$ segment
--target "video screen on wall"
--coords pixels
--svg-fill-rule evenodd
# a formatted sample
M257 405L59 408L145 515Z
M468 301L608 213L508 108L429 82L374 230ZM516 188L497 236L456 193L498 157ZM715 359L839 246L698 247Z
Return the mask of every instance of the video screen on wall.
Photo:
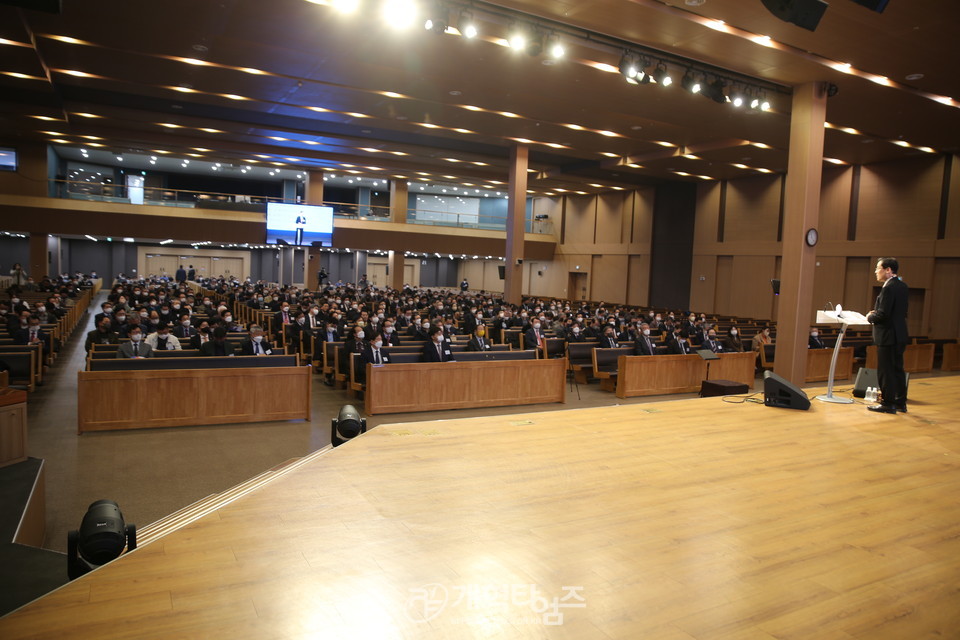
M318 241L323 246L331 246L333 229L333 207L277 203L267 203L267 243L277 243L281 240L291 245L302 246L309 246Z

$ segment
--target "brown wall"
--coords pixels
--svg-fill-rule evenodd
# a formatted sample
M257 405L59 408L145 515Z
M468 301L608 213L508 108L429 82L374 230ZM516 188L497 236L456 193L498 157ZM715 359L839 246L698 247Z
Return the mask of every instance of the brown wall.
M872 267L879 256L891 255L900 259L900 274L912 289L909 322L911 333L940 337L960 337L960 163L955 156L949 164L944 157L923 155L908 160L861 166L858 190L853 193L855 167L830 167L824 168L814 290L814 306L809 315L812 323L816 308L829 302L865 312L872 308L876 293ZM778 277L781 243L777 241L780 177L764 176L728 181L722 241L718 241L721 183L707 183L700 185L691 275L691 307L699 311L776 319L776 302L768 280ZM942 211L945 216L945 238L937 239ZM942 202L946 166L949 200ZM853 239L847 239L853 211L855 223Z

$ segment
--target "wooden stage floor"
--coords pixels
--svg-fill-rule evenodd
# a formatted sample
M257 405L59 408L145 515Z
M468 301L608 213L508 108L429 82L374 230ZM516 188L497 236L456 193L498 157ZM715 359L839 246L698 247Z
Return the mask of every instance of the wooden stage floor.
M827 639L960 638L960 376L912 380L909 415L871 414L861 405L814 404L807 412L725 402L719 398L382 426L243 497L0 620L0 638L430 638Z

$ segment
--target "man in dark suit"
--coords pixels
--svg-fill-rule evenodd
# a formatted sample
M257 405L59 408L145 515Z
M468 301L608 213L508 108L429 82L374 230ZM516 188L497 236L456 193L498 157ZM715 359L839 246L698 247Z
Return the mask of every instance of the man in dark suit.
M142 341L143 333L139 326L135 326L130 329L129 333L130 341L120 345L117 352L117 358L147 358L153 356L153 350L151 346Z
M709 350L715 353L718 353L723 351L722 343L718 340L715 329L710 328L707 334L700 344L700 348Z
M42 344L46 344L47 336L40 326L40 319L35 316L29 316L27 327L19 329L13 334L14 342L19 345Z
M210 340L210 328L207 320L202 320L199 324L196 334L192 335L189 339L189 344L191 349L199 350L202 346L204 344Z
M382 327L381 336L385 346L392 347L400 346L400 339L399 334L396 330L393 322L389 319L385 319Z
M691 353L691 348L688 342L688 335L678 327L675 331L673 339L668 344L668 354L683 355Z
M181 283L187 281L187 273L182 264L178 268L175 273L175 278L176 282Z
M213 332L211 339L200 346L200 356L231 356L236 355L235 348L226 338L227 332L226 328L222 326L218 326Z
M887 413L906 412L907 391L906 386L906 377L903 365L903 356L908 339L908 333L906 321L910 288L898 276L898 261L894 258L882 258L877 262L875 273L878 281L883 284L874 309L868 313L867 319L873 326L873 340L877 347L878 365L878 380L882 395L882 403L867 407L871 411Z
M469 351L477 351L482 352L491 350L492 348L491 342L486 338L486 327L481 324L475 328L474 333L467 345L466 350Z
M262 328L258 325L251 325L249 329L249 339L242 342L240 348L240 355L248 355L255 356L272 354L273 346L269 341L264 340L264 333Z
M190 313L184 313L180 315L179 323L172 330L172 334L182 342L188 341L197 334L197 330L191 326L192 323Z
M609 324L604 326L602 335L600 338L598 345L599 348L617 348L620 346L616 336L616 330L614 326Z
M443 330L442 326L430 326L428 334L429 339L423 350L422 355L423 362L446 362L455 360L451 351L450 344L443 339Z
M119 345L119 335L111 329L111 318L104 316L97 325L97 328L87 334L85 344L86 351L89 352L94 344L110 344Z
M644 322L639 325L640 330L634 340L633 355L655 355L655 346L651 337L651 331L648 324Z
M820 349L827 348L823 341L819 336L819 332L817 328L811 328L810 335L808 341L808 349Z
M187 274L187 280L191 281L195 280L196 276L196 272L194 266L191 264L189 267Z
M542 348L543 342L545 339L539 318L537 318L532 323L530 328L524 333L524 348L527 350L538 349Z

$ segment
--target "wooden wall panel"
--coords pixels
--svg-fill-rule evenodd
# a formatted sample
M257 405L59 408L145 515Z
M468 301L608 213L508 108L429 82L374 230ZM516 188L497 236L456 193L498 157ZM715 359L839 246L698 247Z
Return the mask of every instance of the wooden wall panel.
M943 158L931 158L897 162L878 163L862 166L857 241L873 241L894 239L907 240L936 239L943 172Z
M733 261L731 295L731 314L742 316L767 319L771 317L771 313L773 294L769 281L774 277L776 260L775 256L734 256Z
M952 164L950 180L947 220L945 238L954 239L960 239L960 155L954 155L952 159Z
M592 261L590 299L598 301L622 302L626 300L626 292L628 261L628 255L594 255Z
M632 225L632 238L631 242L641 244L649 244L652 240L652 230L655 190L653 187L635 191L634 208L634 213Z
M715 293L717 285L716 277L717 257L713 255L694 255L692 263L690 297L690 309L700 312L715 313Z
M698 184L694 237L694 253L705 247L712 247L716 245L721 189L721 183L714 181Z
M846 241L847 237L853 167L830 167L824 168L822 176L819 221L818 228L821 240L826 241Z
M608 194L600 194L596 196L597 206L596 232L595 241L598 244L608 243L612 244L624 242L622 236L624 205L624 200L629 200L631 194L627 192L616 192ZM626 212L630 212L629 206Z
M779 176L762 176L728 181L725 220L725 241L776 241L779 218L781 180ZM716 227L714 224L714 238Z
M734 286L733 279L733 256L722 256L717 256L715 274L716 288L714 302L714 307L715 313L723 315L732 315L732 290Z
M650 254L632 255L628 256L628 265L627 304L632 305L647 306L649 302L650 268Z
M869 257L848 257L846 261L846 267L844 273L844 292L841 300L831 300L835 304L841 304L844 308L848 308L864 314L873 308L874 298L872 293L873 287L876 282L874 272L875 261Z
M566 200L565 219L565 244L572 243L592 243L594 239L594 230L596 215L596 196L568 196Z
M936 266L933 277L931 308L931 320L929 324L929 336L936 338L960 338L960 258L941 258L936 260Z
M844 279L837 276L845 272L846 258L840 257L818 257L815 269L812 304L809 313L809 323L815 322L817 310L823 309L828 302L834 304L843 304L844 294Z

